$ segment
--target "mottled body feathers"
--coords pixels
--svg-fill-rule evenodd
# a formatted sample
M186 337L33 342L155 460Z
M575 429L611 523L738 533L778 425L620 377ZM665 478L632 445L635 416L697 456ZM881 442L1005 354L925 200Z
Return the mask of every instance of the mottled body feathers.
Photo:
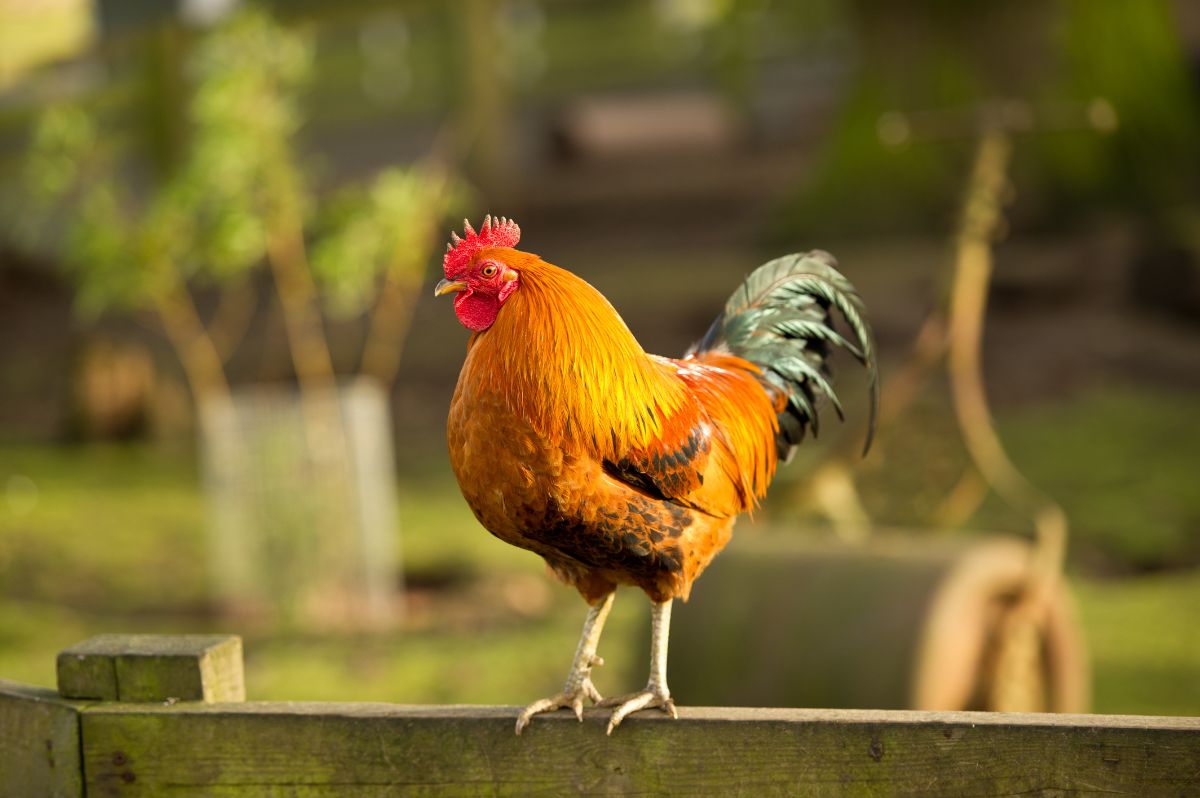
M694 580L728 541L735 516L753 507L771 481L779 455L798 437L779 422L787 414L790 426L797 407L810 410L829 384L785 363L782 376L754 348L769 337L748 329L734 297L705 339L682 360L646 355L611 305L588 283L530 254L503 246L471 253L512 271L518 284L488 328L473 334L450 409L448 439L452 465L466 500L481 523L498 538L540 554L560 578L578 588L588 601L597 601L620 583L639 586L655 601L687 596ZM808 367L823 373L824 352L813 354L825 341L841 341L831 329L817 340L811 333L803 337ZM870 352L865 326L853 325L861 345L850 349L861 356ZM753 296L741 298L752 313L776 306L775 298L755 305ZM822 298L811 308L804 302L805 322L818 318ZM807 403L792 398L798 389Z

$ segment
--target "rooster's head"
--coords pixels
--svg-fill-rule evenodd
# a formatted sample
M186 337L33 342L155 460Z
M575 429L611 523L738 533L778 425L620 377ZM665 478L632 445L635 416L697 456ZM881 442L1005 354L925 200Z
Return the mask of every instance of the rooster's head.
M514 221L501 217L495 221L489 214L478 233L474 230L468 221L464 220L465 238L453 233L444 258L444 277L435 287L435 297L455 292L454 306L456 314L461 323L469 329L478 332L488 329L494 322L501 306L519 287L519 272L506 262L505 253L518 243L521 229Z

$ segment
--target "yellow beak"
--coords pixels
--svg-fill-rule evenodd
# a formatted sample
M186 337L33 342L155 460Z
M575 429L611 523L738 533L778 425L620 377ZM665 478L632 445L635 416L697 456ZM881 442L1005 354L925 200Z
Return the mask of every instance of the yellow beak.
M441 279L435 287L435 297L439 297L448 293L457 292L461 292L467 288L467 283L461 280L455 281L447 279Z

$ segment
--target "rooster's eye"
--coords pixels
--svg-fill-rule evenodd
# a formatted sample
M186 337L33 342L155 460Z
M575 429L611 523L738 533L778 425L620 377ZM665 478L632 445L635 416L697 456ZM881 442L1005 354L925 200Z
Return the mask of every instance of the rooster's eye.
M496 274L497 270L497 265L489 263L485 265L481 271L482 276L486 278L491 278Z

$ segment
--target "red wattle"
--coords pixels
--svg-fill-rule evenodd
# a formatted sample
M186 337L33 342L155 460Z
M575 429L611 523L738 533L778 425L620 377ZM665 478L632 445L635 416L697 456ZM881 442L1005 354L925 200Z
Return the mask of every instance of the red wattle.
M494 323L500 307L497 297L485 294L477 293L469 289L458 294L454 300L455 312L461 324L473 331L478 332L486 330Z

